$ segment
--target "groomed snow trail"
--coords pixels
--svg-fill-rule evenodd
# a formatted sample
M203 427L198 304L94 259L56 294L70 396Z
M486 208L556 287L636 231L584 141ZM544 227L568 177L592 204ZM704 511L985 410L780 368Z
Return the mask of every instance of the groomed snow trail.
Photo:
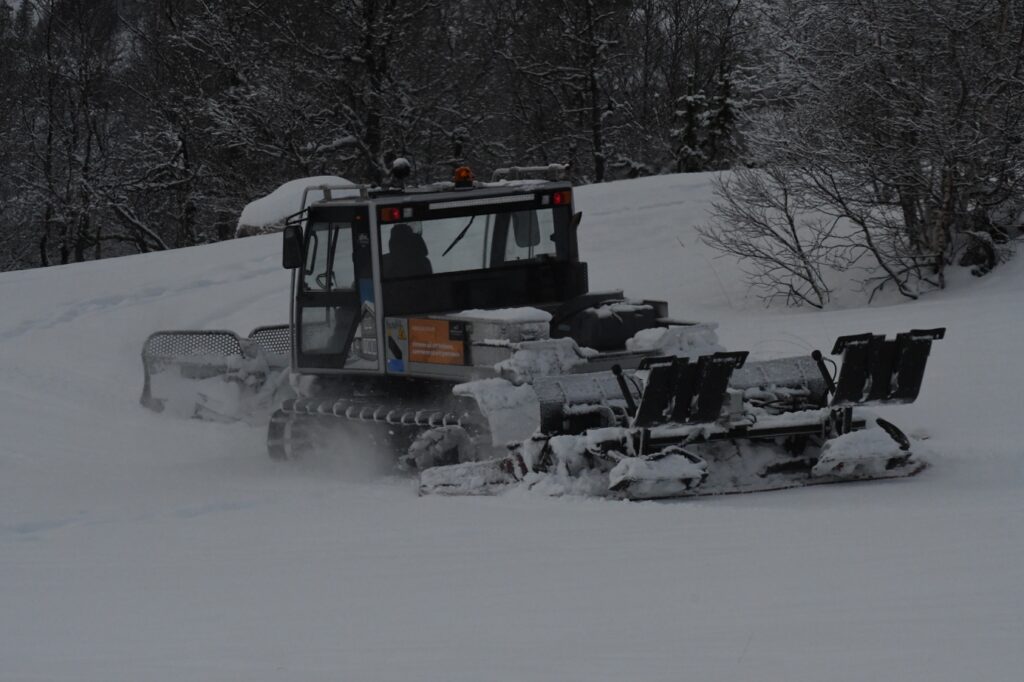
M279 465L265 457L262 428L165 419L140 407L142 341L158 328L192 327L237 329L285 321L288 275L279 268L278 237L262 237L166 253L0 276L0 680L37 681L522 680L777 680L781 682L1019 680L1024 663L1024 422L1021 416L1024 258L978 281L967 277L922 301L814 313L764 309L748 291L734 265L702 247L693 231L710 201L709 175L661 177L578 189L584 258L590 262L594 290L625 285L633 295L668 296L676 317L719 321L723 344L765 358L829 348L836 334L948 326L948 337L935 345L921 400L884 413L917 437L932 467L913 479L664 503L625 503L514 493L494 498L417 498L413 480L373 472L372 456L354 442L345 457Z

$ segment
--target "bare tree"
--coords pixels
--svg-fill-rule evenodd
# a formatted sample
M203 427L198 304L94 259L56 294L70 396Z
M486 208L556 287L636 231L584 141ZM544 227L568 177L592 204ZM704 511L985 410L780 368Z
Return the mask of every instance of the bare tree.
M835 218L818 214L813 207L805 205L791 175L777 167L765 171L743 170L718 178L715 183L716 201L713 205L713 221L697 229L705 242L714 248L741 259L752 286L761 290L766 301L782 298L787 304L807 304L819 308L828 303L832 292L823 271L827 269L842 270L849 266L848 250L842 235L837 230L840 222Z
M944 286L944 271L964 245L966 235L984 232L996 240L1005 239L1012 225L1000 223L1003 205L1020 199L1024 170L1024 3L986 0L913 0L828 3L793 0L765 10L764 18L771 23L775 55L763 80L773 89L774 115L760 120L751 134L759 160L787 173L788 182L802 204L850 223L856 231L849 256L855 262L873 261L878 275L867 281L876 290L891 283L908 297L916 297L923 288Z
M661 172L723 167L736 155L735 94L745 60L742 46L751 26L740 9L753 0L573 0L482 3L469 0L295 0L286 4L253 0L20 0L0 0L0 229L3 268L43 265L182 246L227 238L240 207L291 177L336 173L358 181L383 183L393 156L409 157L417 181L448 179L452 164L471 163L481 178L498 166L571 161L577 181L596 181Z

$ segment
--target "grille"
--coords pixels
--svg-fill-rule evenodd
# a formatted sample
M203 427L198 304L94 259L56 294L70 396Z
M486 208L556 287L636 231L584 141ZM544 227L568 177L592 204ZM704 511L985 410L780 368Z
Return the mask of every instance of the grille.
M266 353L290 358L291 348L291 333L288 325L274 325L255 328L249 335L249 340L256 342Z
M144 368L144 386L140 402L145 406L156 411L163 410L163 399L151 396L151 376L176 366L184 378L201 380L226 373L237 358L244 357L242 342L232 331L163 331L150 335L143 346L142 357Z
M182 332L171 331L154 333L146 341L143 350L143 359L170 358L186 356L243 356L240 340L233 332L221 331L192 331Z

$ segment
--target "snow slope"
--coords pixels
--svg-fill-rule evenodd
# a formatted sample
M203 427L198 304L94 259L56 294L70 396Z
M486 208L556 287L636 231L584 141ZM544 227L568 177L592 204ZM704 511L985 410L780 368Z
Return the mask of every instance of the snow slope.
M191 327L238 329L285 320L288 275L279 268L278 236L256 237L194 249L0 275L0 681L341 680L814 680L1020 680L1024 667L1024 421L1020 416L1023 260L916 303L811 313L762 308L732 265L700 245L693 230L710 200L707 175L661 177L578 189L583 246L595 289L623 286L636 295L667 296L677 317L718 320L724 344L766 358L828 347L837 334L949 326L947 339L935 345L921 400L886 414L925 441L920 444L933 466L914 479L664 503L624 503L517 493L495 498L418 498L411 480L375 474L355 444L350 458L280 465L266 459L261 428L165 419L140 407L142 341L156 328Z

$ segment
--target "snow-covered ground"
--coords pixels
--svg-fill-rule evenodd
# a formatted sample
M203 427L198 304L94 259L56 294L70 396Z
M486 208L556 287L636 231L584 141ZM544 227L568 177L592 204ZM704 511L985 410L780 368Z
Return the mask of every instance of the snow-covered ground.
M932 467L913 479L664 503L629 503L541 496L519 491L496 498L417 498L413 480L371 474L357 457L280 465L267 460L261 428L177 420L152 414L140 406L142 342L158 327L248 328L285 321L288 274L279 268L279 237L257 237L195 249L0 275L0 681L359 680L653 680L906 681L1020 680L1024 666L1024 424L1021 414L1024 259L916 303L855 307L852 293L841 299L844 309L821 313L763 309L730 261L716 258L693 233L710 199L708 175L662 177L579 189L576 198L585 215L580 234L594 289L625 286L630 294L669 298L676 317L719 321L723 344L768 358L829 347L837 334L948 326L947 339L935 344L921 400L885 413L918 438Z

